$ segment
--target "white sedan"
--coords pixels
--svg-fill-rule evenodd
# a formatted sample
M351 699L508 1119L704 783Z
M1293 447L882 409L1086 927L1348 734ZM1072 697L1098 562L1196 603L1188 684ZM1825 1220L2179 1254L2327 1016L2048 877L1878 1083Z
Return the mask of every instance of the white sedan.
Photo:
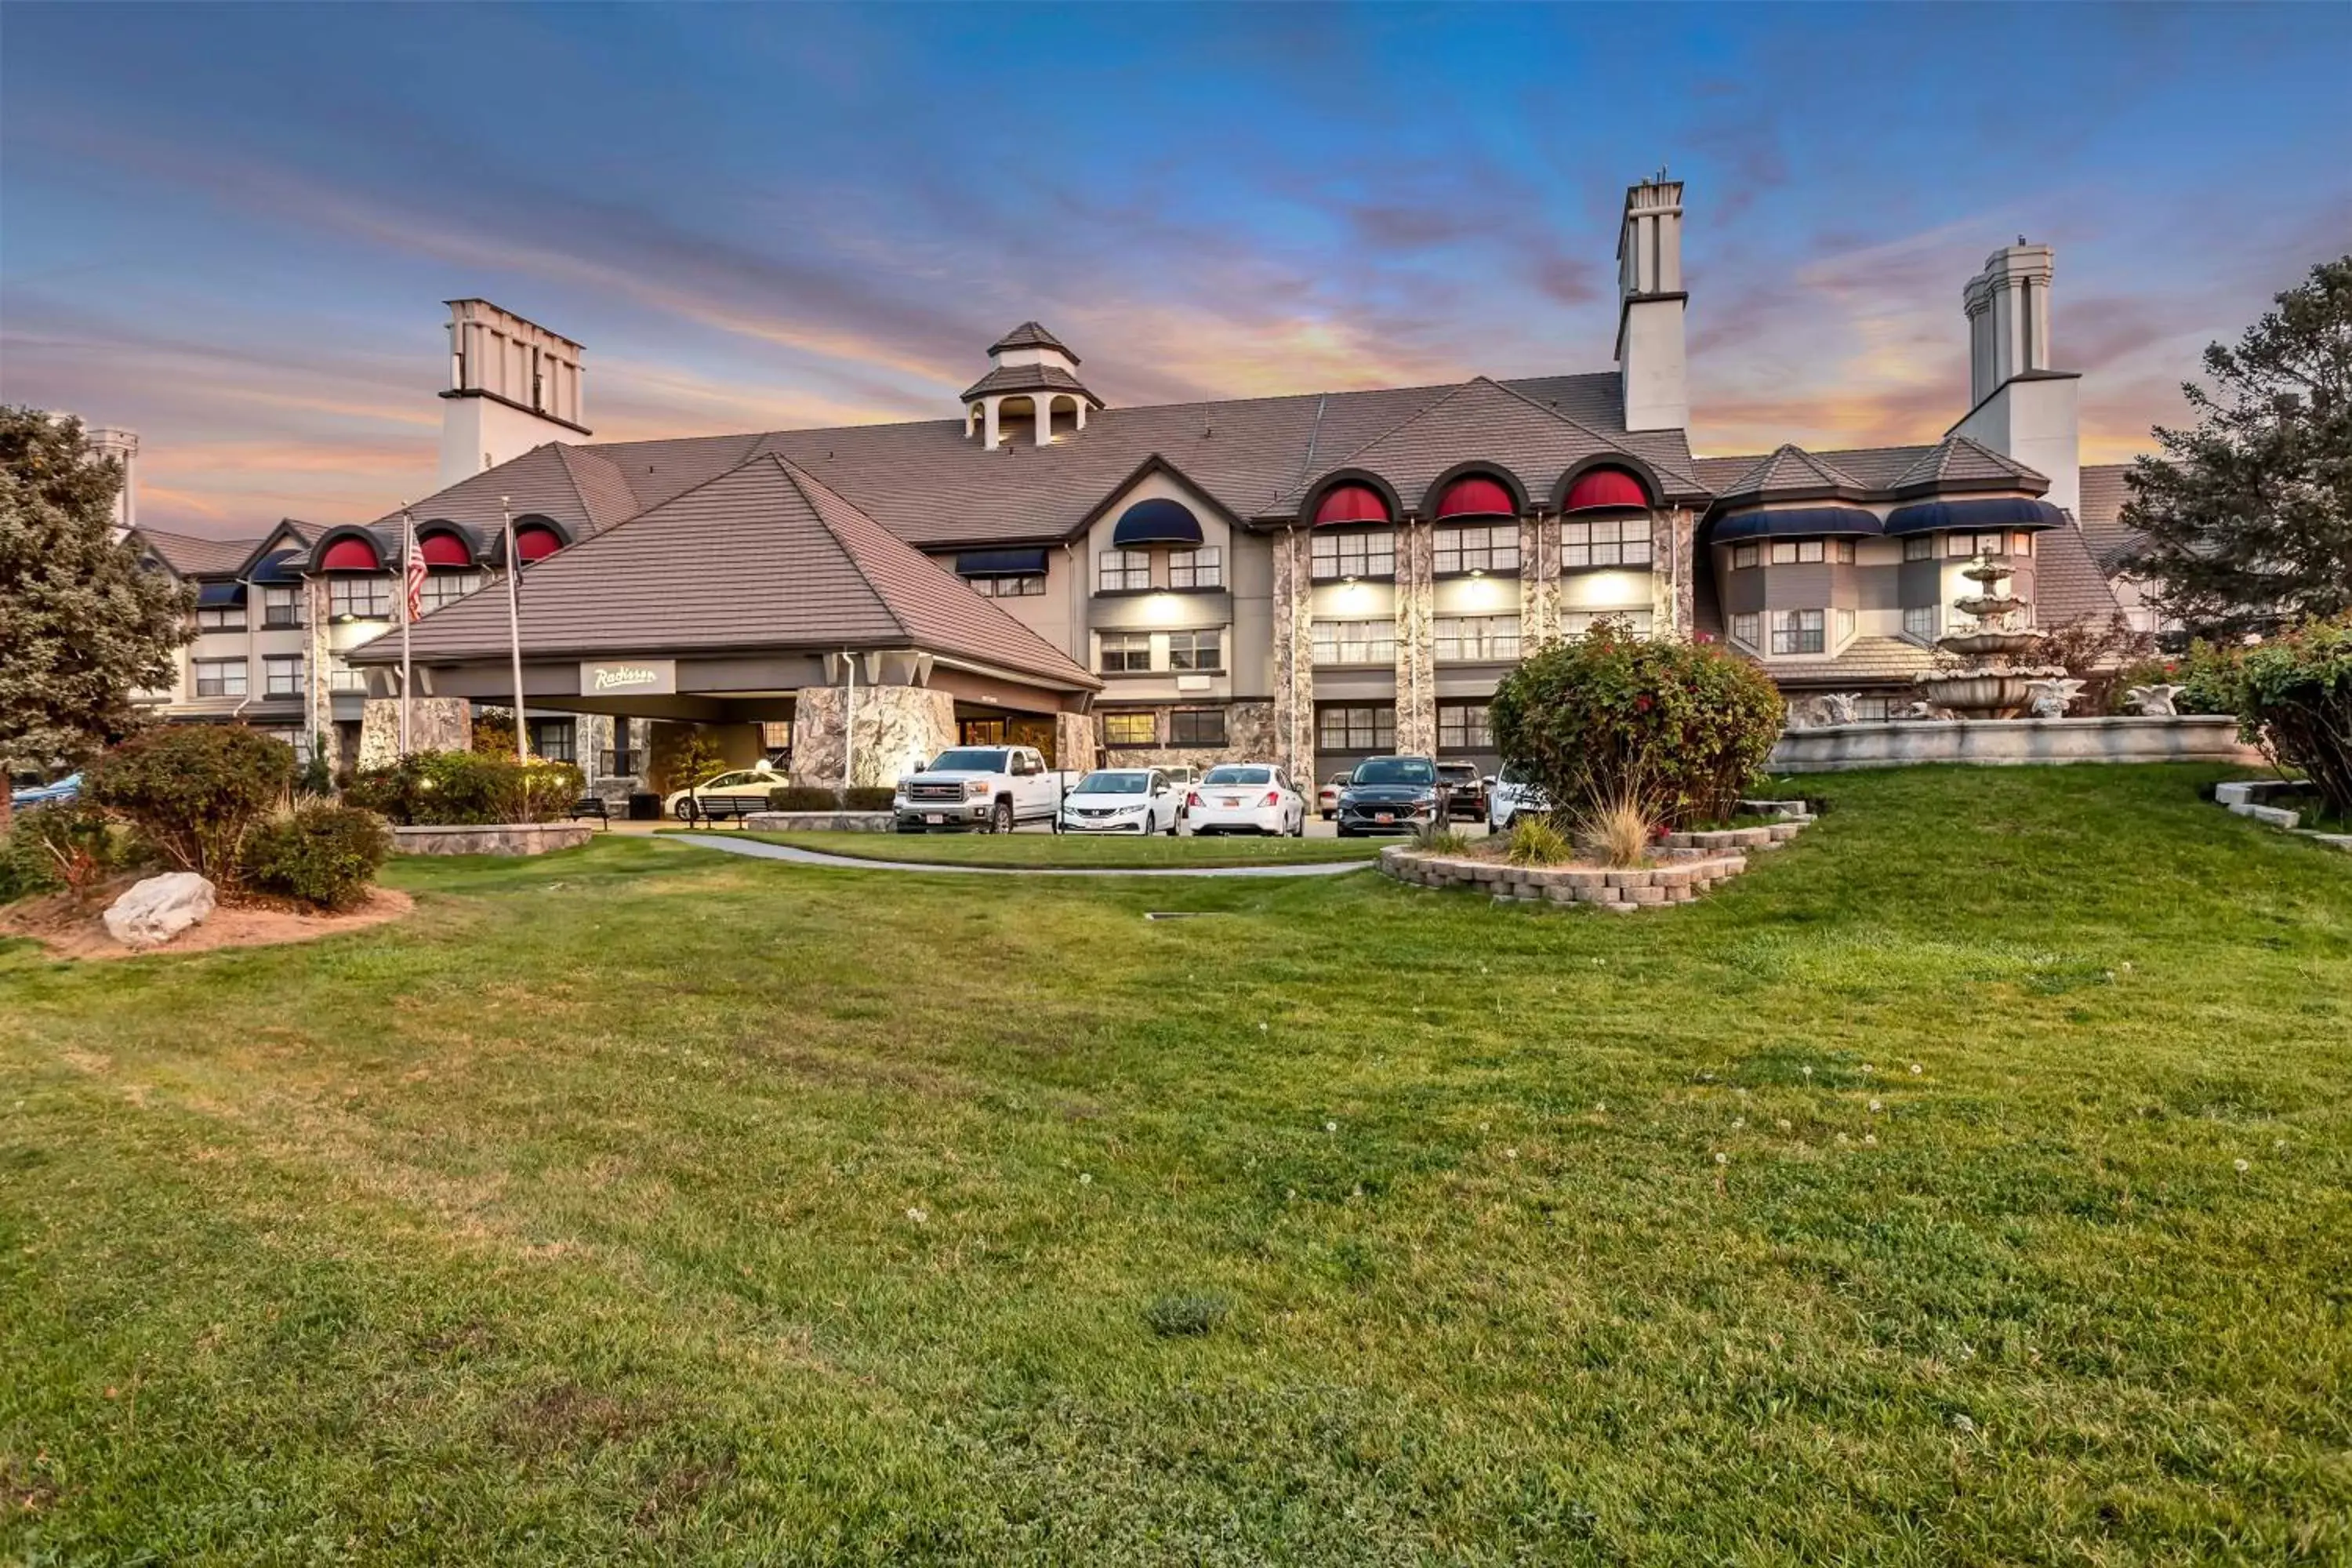
M1187 831L1192 835L1243 832L1276 836L1304 837L1307 801L1279 766L1269 763L1244 763L1213 765L1187 796L1185 818Z
M1070 833L1176 834L1183 797L1161 769L1102 769L1085 775L1064 797L1057 825L1060 831Z
M764 761L753 768L721 773L692 787L673 792L665 800L665 809L680 821L692 822L703 817L723 818L767 809L770 791L789 784L789 776L774 772Z

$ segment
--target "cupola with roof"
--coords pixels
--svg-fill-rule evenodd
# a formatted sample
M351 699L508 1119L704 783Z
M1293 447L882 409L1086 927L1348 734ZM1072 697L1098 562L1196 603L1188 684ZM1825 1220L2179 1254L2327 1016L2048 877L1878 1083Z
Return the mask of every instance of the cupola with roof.
M1089 411L1105 405L1077 377L1078 356L1041 323L1028 320L991 344L992 371L964 391L966 436L979 438L989 451L1018 444L1024 436L1039 447L1083 431Z

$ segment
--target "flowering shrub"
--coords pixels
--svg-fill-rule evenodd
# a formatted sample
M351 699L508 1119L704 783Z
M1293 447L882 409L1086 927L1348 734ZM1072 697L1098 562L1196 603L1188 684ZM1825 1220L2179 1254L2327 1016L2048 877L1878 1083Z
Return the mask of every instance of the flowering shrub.
M2305 623L2278 637L2257 645L2219 647L2200 642L2191 648L2188 675L2189 696L2204 710L2236 714L2243 740L2260 746L2274 763L2304 773L2335 815L2352 815L2352 614Z
M1717 647L1667 640L1641 640L1604 619L1580 638L1547 644L1502 679L1489 709L1494 738L1504 762L1539 786L1556 811L1575 812L1596 803L1636 802L1653 822L1677 826L1689 820L1727 816L1759 769L1783 726L1783 702L1778 690L1756 667Z
M490 755L469 752L419 752L385 767L368 770L355 778L346 793L346 804L373 812L401 826L459 826L551 821L564 816L580 795L583 775L572 764L535 760L526 767L510 755Z
M239 850L249 829L287 797L296 772L293 752L281 742L240 725L177 725L154 728L134 735L96 760L85 774L84 795L93 803L131 822L165 860L182 869L198 872L224 889L236 886Z

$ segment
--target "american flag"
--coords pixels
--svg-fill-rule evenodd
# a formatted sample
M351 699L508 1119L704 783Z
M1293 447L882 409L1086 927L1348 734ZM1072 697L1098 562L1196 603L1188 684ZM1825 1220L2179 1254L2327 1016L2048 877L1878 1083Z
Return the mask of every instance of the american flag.
M406 595L405 604L406 620L413 623L420 617L422 594L428 578L428 568L419 551L413 518L404 513L405 542L404 546Z

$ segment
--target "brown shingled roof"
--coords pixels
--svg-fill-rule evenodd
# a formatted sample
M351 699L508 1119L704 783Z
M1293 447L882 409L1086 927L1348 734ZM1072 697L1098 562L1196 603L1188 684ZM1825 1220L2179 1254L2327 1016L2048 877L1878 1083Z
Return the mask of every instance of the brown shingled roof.
M1722 500L1835 494L1859 497L1870 489L1862 479L1834 463L1791 444L1784 444L1727 482L1713 486Z
M1039 390L1068 392L1087 397L1090 403L1099 401L1074 375L1057 366L1037 363L1001 366L992 370L961 394L965 400L998 393L1016 393Z
M2118 613L2119 607L2105 574L2094 558L2083 531L2075 525L2047 529L2035 535L2034 621L2041 629L2053 629L2086 619L2104 621Z
M141 526L133 531L136 538L179 576L184 578L229 574L235 573L255 548L262 542L262 536L221 540L173 533Z
M1890 482L1897 493L1990 486L2029 488L2037 483L2046 489L2047 479L2031 468L1994 451L1969 437L1953 436L1929 448Z
M2145 534L2122 525L2119 513L2129 494L2127 481L2132 464L2084 466L2080 471L2080 498L2076 514L2087 546L2105 574L2115 575L2145 543Z
M991 345L987 352L993 355L1008 350L1035 347L1051 349L1062 353L1075 364L1080 363L1079 357L1038 321L1032 320L1022 322Z

